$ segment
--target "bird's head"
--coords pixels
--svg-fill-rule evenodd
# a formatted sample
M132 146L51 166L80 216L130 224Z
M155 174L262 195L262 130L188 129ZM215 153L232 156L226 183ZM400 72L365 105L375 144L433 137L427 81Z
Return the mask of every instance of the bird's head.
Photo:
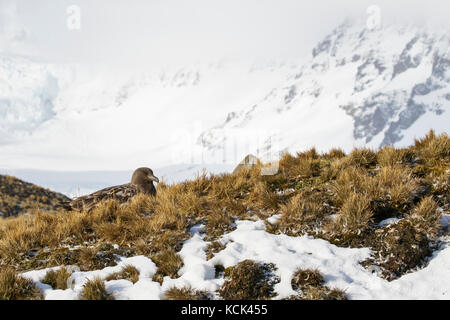
M144 168L139 168L134 171L131 181L132 184L138 185L147 184L145 183L159 182L159 179L154 175L152 170L150 168L142 167Z

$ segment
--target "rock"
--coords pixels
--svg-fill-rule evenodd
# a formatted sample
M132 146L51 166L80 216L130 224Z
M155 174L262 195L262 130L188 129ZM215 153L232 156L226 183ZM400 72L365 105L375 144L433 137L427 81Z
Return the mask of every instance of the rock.
M252 168L260 162L260 160L255 156L251 154L249 154L239 163L235 169L234 168L233 174L237 173L243 170L244 169L250 169Z
M259 158L251 154L249 154L239 163L235 169L234 168L233 174L237 173L244 169L250 169L252 168L259 163L261 164L262 163ZM279 165L279 161L275 161L270 163L264 164L261 168L260 174L263 175L275 175L278 173Z

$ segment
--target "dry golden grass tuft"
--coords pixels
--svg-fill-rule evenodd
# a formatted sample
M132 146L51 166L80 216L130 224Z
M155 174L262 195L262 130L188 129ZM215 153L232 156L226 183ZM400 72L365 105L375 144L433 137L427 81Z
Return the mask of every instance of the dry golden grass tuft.
M301 296L302 301L303 300L347 300L347 298L345 294L342 290L334 288L335 289L329 289L325 286L321 286L317 287L312 286L305 289L304 290Z
M277 210L279 203L279 198L276 193L273 192L267 184L267 182L259 181L255 183L252 191L251 191L246 200L245 203L248 207L255 207L260 209Z
M282 174L290 179L297 177L300 173L298 167L300 160L288 153L284 153L279 162L279 168Z
M10 268L5 268L0 271L0 300L40 300L43 298L41 293L36 287L33 281L16 274L14 270Z
M360 191L365 182L370 178L364 170L360 168L351 167L347 167L339 172L335 180L331 182L331 190L333 193L335 202L338 206L342 206L346 200L348 195L354 192Z
M103 280L99 278L94 278L94 279L87 281L82 290L80 294L80 300L114 300L113 296L107 292L106 288L105 287L104 280Z
M431 254L431 249L429 240L426 234L417 229L413 222L409 219L404 219L394 224L376 230L376 241L373 246L379 256L373 259L382 269L382 275L389 280L393 280L424 262L424 259Z
M367 148L363 148L359 149L355 148L349 155L346 159L347 160L349 164L357 167L370 168L376 165L377 161L377 156L375 152Z
M193 289L189 287L185 287L179 288L173 287L165 291L164 295L166 300L209 300L208 293L205 291L201 291Z
M326 159L337 159L344 158L346 155L344 151L342 149L338 148L333 148L322 156Z
M296 158L288 153L284 154L279 163L281 173L290 179L307 178L315 177L320 175L321 166L321 162L318 155L315 151L315 148L309 151L304 153L298 153Z
M405 148L401 149L397 149L391 146L385 146L377 152L377 159L378 163L381 167L385 167L401 165L409 164L413 163L414 159L414 153L410 150Z
M420 249L413 260L401 253L403 242L395 240L394 234L408 244L423 248L438 237L441 231L438 224L441 212L450 212L450 140L447 134L436 135L432 131L409 148L385 147L376 152L369 149L354 149L348 156L341 149L332 149L329 153L319 154L314 148L296 155L284 154L279 162L279 173L271 176L261 176L260 171L264 163L232 174L201 174L195 179L172 185L159 182L157 197L140 195L123 205L114 200L103 203L91 212L46 211L37 207L30 214L0 220L0 264L8 265L18 271L75 264L85 271L115 265L114 254L126 256L142 254L151 258L159 267L154 279L161 281L164 276L176 277L182 261L178 254L183 242L191 237L189 229L200 222L205 225L206 240L212 243L208 251L208 258L222 248L217 242L222 235L233 230L235 219L265 219L274 214L282 214L276 224L267 224L270 232L297 236L307 234L325 239L337 245L354 247L369 246L382 258L374 262L379 264L389 256L395 257L398 265L391 262L382 267L399 276L421 262L430 250ZM381 228L377 224L387 218L398 218L405 222ZM117 244L120 249L114 249L113 244ZM389 231L389 236L382 233Z
M413 223L415 228L417 231L430 236L435 236L438 232L440 227L440 223L441 215L438 211L436 202L434 201L432 197L427 197L421 200L421 201L413 211L409 218Z
M178 276L177 271L183 266L183 262L181 258L177 253L172 250L164 250L152 256L153 262L157 265L158 269L153 277L153 281L156 281L162 284L164 276L168 276L172 278L177 278Z
M328 226L330 233L339 235L347 239L361 234L369 228L369 224L373 215L373 213L370 207L370 199L365 195L352 192L348 196L341 208L336 219L331 222Z
M440 221L441 215L438 211L436 202L430 197L426 197L420 201L408 216L397 222L375 230L375 236L373 240L372 247L378 254L363 263L365 265L376 264L382 268L382 276L389 280L393 280L397 278L412 269L423 264L432 251L433 242L430 240L435 239L440 229Z
M212 241L208 246L205 251L206 255L206 259L209 260L217 253L225 249L227 247L219 241Z
M438 136L437 137L433 130L429 130L431 131L423 138L418 140L416 138L414 146L419 156L429 161L441 161L446 158L450 157L450 139L446 133L443 133Z
M298 290L308 286L317 286L321 285L325 282L324 281L323 277L317 269L298 269L294 274L292 279L291 282L292 287L294 290Z
M298 269L294 274L292 278L291 283L293 290L297 291L299 294L289 297L288 300L346 300L347 298L345 294L342 290L338 289L330 289L324 285L324 278L317 269Z
M303 190L294 196L285 204L281 206L280 211L282 215L277 224L280 230L285 233L291 235L301 235L315 230L320 227L328 208L323 205L323 194L316 192L307 190Z
M280 281L279 279L274 273L275 268L273 264L260 263L250 260L244 260L236 265L228 274L225 269L225 276L229 275L229 278L218 291L221 297L226 300L242 300L240 299L255 300L270 299L275 295L273 286Z
M115 280L124 279L129 281L133 283L135 283L140 280L139 279L139 271L134 266L130 265L127 265L122 268L120 272L117 272L110 275L104 280L108 280L106 281Z
M298 152L297 154L297 158L302 159L318 159L320 156L315 147L313 147L308 150L304 152Z
M53 289L59 289L64 290L68 288L68 284L67 284L69 277L70 279L71 274L67 269L66 267L62 267L56 270L51 270L47 272L43 279L40 280L42 283L50 285Z
M365 196L371 201L370 205L376 221L380 221L387 218L399 216L411 209L413 202L419 191L420 186L416 179L413 177L410 169L405 167L396 166L394 167L383 167L370 173L360 168L349 167L343 170L331 184L335 199L336 204L342 206L347 200L348 196L354 193L360 194Z
M219 237L226 232L230 232L234 229L233 224L234 220L232 216L227 212L226 208L221 209L219 208L213 208L210 213L205 219L205 226L206 240L210 239L214 239Z

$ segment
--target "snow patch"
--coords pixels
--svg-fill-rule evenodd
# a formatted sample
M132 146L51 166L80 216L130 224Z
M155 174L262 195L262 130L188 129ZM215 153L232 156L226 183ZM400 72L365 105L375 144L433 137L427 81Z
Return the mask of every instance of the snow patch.
M277 269L275 274L280 277L280 282L275 285L276 300L295 294L291 286L291 278L297 269L317 268L324 277L326 286L330 288L338 288L344 291L349 299L450 299L450 248L447 243L439 250L434 253L426 267L415 272L407 274L394 281L390 282L381 278L362 267L359 263L369 257L371 252L368 248L355 249L338 247L326 241L308 236L292 237L282 234L276 235L265 232L264 221L237 221L235 230L223 236L219 241L226 244L225 249L219 252L207 262L205 252L208 242L203 241L202 226L198 225L191 229L192 238L185 241L179 254L185 264L179 271L180 278L174 279L165 276L162 285L151 280L157 269L155 265L150 259L143 256L128 258L121 258L117 266L105 268L101 270L85 272L73 272L73 286L66 290L53 290L47 285L40 283L46 272L58 268L51 268L23 273L22 275L36 282L46 299L77 299L85 282L96 277L105 277L120 270L125 265L135 266L140 272L139 281L134 284L126 280L114 280L105 282L106 289L117 299L162 299L166 290L172 287L180 288L184 286L214 292L225 282L223 278L215 279L214 266L219 264L225 267L233 266L246 259L252 259L259 262L274 263ZM448 214L444 219L448 223Z

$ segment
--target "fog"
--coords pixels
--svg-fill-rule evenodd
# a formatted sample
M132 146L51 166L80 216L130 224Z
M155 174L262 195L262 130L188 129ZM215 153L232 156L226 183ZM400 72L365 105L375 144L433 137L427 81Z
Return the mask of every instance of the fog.
M56 70L76 70L73 75L61 77L58 82L61 88L56 99L55 81L47 74L11 67L11 74L24 74L26 81L17 76L15 82L5 76L0 89L0 109L3 122L11 125L0 132L6 132L7 137L0 137L0 168L26 168L70 170L74 168L82 170L115 169L128 170L147 157L154 163L166 163L172 152L178 155L180 145L194 146L199 135L193 135L192 144L172 143L171 134L180 128L188 132L194 121L200 121L205 131L226 117L227 112L240 110L278 86L277 74L263 73L258 79L242 77L233 71L203 82L188 94L183 91L138 90L136 95L127 91L130 80L142 71L168 66L178 71L187 65L207 64L223 59L244 60L244 67L269 60L294 60L297 67L311 56L311 49L343 21L351 19L368 22L376 8L382 25L398 22L402 24L425 24L449 30L450 2L441 0L410 1L322 0L311 1L289 0L78 0L0 0L0 59L7 55L20 56L45 62L39 65L65 64ZM127 108L115 108L117 100L123 96L128 97ZM143 114L164 120L148 126ZM157 131L158 136L150 139L141 132L142 127L147 135ZM9 70L6 62L3 70Z
M313 45L346 18L367 19L367 8L373 4L379 7L382 24L398 21L410 23L423 23L448 26L449 2L441 0L415 1L376 1L354 0L332 1L319 0L312 2L293 0L191 0L187 1L175 0L112 0L42 0L38 1L22 0L0 0L0 49L5 53L30 55L54 62L73 62L98 67L105 66L132 70L154 65L193 63L227 57L243 59L270 59L275 58L294 59L308 55ZM73 28L74 16L77 21L78 27ZM77 12L71 11L72 5L76 5Z

